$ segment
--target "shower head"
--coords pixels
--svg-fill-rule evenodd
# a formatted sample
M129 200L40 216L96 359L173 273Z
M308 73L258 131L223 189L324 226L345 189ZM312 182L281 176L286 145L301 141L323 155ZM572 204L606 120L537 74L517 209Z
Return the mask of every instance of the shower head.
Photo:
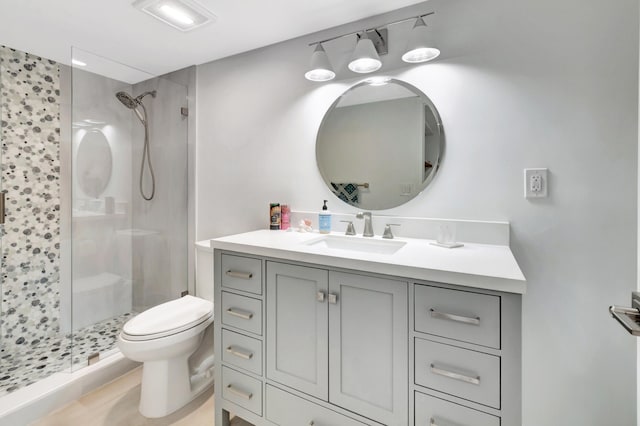
M116 93L116 96L119 101L128 108L130 109L134 109L138 106L139 102L139 100L134 98L126 92L121 91Z
M119 101L129 109L135 109L139 105L140 105L142 100L145 96L150 95L155 98L157 93L154 89L153 91L148 91L143 93L135 98L134 98L129 94L125 92L121 91L116 93L116 96Z

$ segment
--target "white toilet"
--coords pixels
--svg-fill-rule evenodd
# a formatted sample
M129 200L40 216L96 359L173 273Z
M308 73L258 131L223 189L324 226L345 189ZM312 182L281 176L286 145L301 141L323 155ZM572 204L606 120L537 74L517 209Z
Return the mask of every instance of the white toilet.
M124 326L118 338L118 345L123 355L132 360L144 363L139 410L143 416L151 418L163 417L179 409L191 401L213 384L213 301L188 295L181 298L164 303L147 310L128 321ZM213 285L211 272L213 259L210 253L211 266L199 265L204 274L197 273L196 293L209 296L213 293L207 288Z

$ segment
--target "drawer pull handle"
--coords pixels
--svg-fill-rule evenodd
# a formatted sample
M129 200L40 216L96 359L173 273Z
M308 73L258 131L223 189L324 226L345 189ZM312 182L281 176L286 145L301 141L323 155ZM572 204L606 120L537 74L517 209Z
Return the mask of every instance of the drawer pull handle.
M229 384L228 386L227 384L227 389L232 393L244 399L249 400L252 398L253 394L242 391L234 387L232 386L234 385Z
M473 325L480 325L480 317L468 317L451 314L443 312L437 311L431 307L430 312L430 316L433 318L442 319Z
M449 378L457 380L476 385L480 385L480 376L473 377L454 372L436 367L434 364L430 364L430 369L433 374L440 375Z
M431 417L430 420L429 426L445 426L450 424L449 422L443 423L438 423L434 417ZM457 425L462 426L457 423L454 424ZM453 424L452 422L451 424Z
M233 316L247 320L251 320L253 317L253 313L234 308L228 308L226 311L228 314Z
M337 304L338 300L338 296L337 294L329 293L328 296L328 300L330 304Z
M229 353L240 358L244 359L249 360L253 357L253 353L248 351L243 350L238 348L234 348L233 346L230 346L225 350Z
M253 275L252 273L228 270L227 272L226 270L226 275L230 277L248 280L252 279Z

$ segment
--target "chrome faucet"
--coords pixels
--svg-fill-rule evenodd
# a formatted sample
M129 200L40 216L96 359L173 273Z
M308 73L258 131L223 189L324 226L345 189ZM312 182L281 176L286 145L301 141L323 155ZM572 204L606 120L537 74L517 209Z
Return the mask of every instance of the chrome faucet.
M372 217L371 212L361 212L357 213L356 218L360 219L364 218L365 222L364 226L363 237L374 237L374 234L372 224Z

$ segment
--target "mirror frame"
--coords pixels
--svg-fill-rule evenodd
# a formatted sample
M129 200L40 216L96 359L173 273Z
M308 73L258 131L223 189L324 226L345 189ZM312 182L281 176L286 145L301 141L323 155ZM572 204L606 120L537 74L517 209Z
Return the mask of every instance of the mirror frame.
M374 208L362 208L365 210L371 210L375 211L391 209L401 206L418 197L429 185L437 174L441 166L445 151L445 132L441 117L436 107L429 97L417 87L405 81L395 78L390 78L382 77L384 80L384 84L395 83L405 88L420 97L424 104L429 107L436 121L440 136L439 151L437 160L433 166L433 170L422 183L419 190L413 196L402 203L392 206L378 209ZM363 86L375 86L381 84L375 82L375 77L364 80L349 87L338 96L325 113L316 133L315 153L316 159L316 165L325 184L333 196L340 201L354 207L362 207L351 204L341 199L331 190L330 181L324 173L319 163L319 142L320 132L331 112L333 112L344 96L351 91Z

